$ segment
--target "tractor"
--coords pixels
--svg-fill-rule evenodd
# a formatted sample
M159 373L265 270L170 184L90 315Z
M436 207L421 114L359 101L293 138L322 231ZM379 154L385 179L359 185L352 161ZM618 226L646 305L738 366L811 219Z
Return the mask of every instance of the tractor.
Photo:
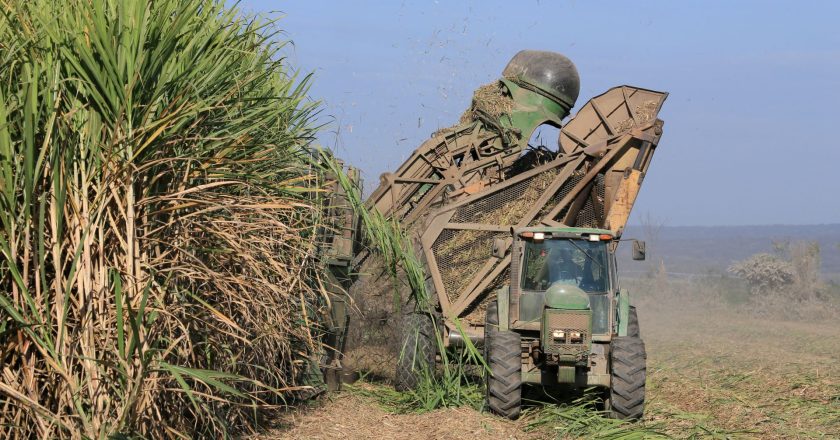
M487 307L484 330L484 356L489 368L486 386L487 405L493 413L512 419L520 415L522 386L525 382L550 387L569 385L581 388L595 387L602 390L605 409L613 417L621 419L639 419L643 413L645 394L645 346L640 334L635 308L630 305L629 292L620 288L615 254L618 243L612 231L599 228L538 227L513 229L509 240L496 239L492 251L494 258L504 258L509 252L511 260L510 283L498 289L495 298ZM644 260L644 242L633 241L633 259Z

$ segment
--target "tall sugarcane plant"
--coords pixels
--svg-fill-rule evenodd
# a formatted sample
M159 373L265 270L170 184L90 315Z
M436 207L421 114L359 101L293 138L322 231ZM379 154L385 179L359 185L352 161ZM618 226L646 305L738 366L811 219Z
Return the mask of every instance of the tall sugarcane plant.
M306 165L305 148L313 136L311 120L318 107L306 99L308 77L297 77L285 63L275 22L246 18L220 0L139 1L109 0L0 0L0 297L0 438L104 438L115 435L158 437L217 436L249 424L259 413L293 395L317 336L311 330L321 299L306 280L315 268L313 236L318 226L318 209L310 193L320 182Z

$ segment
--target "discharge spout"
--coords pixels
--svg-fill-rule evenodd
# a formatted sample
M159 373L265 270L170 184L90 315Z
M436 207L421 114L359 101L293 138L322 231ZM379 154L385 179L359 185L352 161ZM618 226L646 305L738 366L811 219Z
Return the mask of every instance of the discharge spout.
M565 117L574 106L580 92L580 79L577 69L570 59L561 54L553 52L532 50L522 50L513 57L502 73L503 77L514 82L519 86L540 94L560 104L566 112L561 117Z

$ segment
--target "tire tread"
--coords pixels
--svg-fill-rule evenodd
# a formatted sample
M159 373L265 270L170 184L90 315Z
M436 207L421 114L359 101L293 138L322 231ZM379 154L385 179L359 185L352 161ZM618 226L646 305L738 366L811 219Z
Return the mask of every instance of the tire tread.
M401 330L401 352L398 356L394 387L398 391L404 391L416 389L420 382L422 372L424 368L430 373L434 371L434 360L436 352L434 323L429 315L425 313L414 312L405 316Z
M645 398L646 366L646 352L643 340L639 337L627 336L614 338L611 344L611 368L610 411L612 417L618 419L637 420L643 417Z
M490 373L487 378L487 404L491 412L509 419L515 419L519 417L521 410L521 390L522 386L521 371L521 336L517 333L510 331L499 331L498 326L499 321L497 303L493 302L488 307L485 322L485 358L490 368Z

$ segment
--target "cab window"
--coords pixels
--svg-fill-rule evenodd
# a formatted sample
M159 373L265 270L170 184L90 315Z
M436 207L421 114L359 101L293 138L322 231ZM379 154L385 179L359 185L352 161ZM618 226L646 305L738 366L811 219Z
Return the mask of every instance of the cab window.
M530 241L526 242L522 269L521 288L527 291L546 291L551 284L558 283L574 285L589 293L607 292L609 284L609 278L606 243L581 240L557 239L553 240L549 239L539 242Z

